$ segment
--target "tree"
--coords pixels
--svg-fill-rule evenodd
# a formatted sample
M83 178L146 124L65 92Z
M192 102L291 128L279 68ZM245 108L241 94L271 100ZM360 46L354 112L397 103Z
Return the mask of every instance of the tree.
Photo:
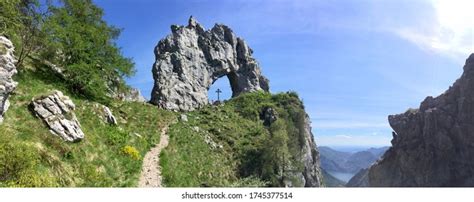
M280 186L284 184L286 169L288 168L289 160L290 155L288 149L288 137L287 133L285 123L282 119L278 119L270 125L269 130L271 135L265 149L265 159L266 161L263 170L263 175L264 179L270 181L273 186Z
M16 48L17 63L16 66L21 67L25 58L40 47L38 38L41 34L39 28L42 21L42 13L40 10L38 0L4 0L0 2L0 35L5 35L13 42Z
M57 2L48 2L48 9L51 13L46 17L42 30L45 34L47 45L41 56L62 68L66 82L72 91L94 100L102 101L109 95L123 91L127 89L122 77L134 75L134 65L131 59L123 56L120 49L115 42L122 30L109 25L103 20L103 10L98 7L90 0L61 0Z

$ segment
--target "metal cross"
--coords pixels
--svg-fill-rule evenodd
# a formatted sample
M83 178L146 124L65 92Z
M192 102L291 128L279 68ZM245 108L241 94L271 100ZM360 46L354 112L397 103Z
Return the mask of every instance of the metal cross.
M220 93L222 93L222 91L218 88L216 91L218 97L218 101L220 101Z

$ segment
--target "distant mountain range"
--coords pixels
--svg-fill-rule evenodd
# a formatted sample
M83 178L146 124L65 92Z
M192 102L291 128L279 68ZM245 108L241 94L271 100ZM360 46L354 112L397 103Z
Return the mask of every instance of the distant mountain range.
M350 153L352 152L347 152L339 151L329 147L325 146L319 146L321 166L325 172L326 181L336 182L333 178L344 181L344 179L338 179L338 176L332 176L331 173L350 173L355 174L361 170L367 168L380 158L389 147L371 148L361 151ZM327 186L335 185L336 186L340 186L340 182L327 184Z

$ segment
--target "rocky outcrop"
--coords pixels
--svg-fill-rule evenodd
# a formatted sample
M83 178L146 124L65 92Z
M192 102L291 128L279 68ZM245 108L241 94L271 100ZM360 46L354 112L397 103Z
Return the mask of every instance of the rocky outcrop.
M103 106L103 108L104 118L106 122L112 125L116 125L118 124L117 120L110 109L106 106Z
M47 96L41 97L32 101L31 107L36 116L42 119L50 129L51 133L60 137L65 141L74 142L82 140L84 138L84 134L81 129L80 124L75 115L73 111L75 110L75 105L69 97L63 95L63 93L59 91L54 91L53 93Z
M446 92L436 98L427 97L416 110L409 110L402 114L389 116L389 122L394 131L393 135L392 146L383 156L384 157L369 169L369 186L474 186L474 53L466 61L463 74Z
M260 113L260 119L263 120L263 124L266 126L270 126L271 124L277 120L277 111L270 107L265 107Z
M142 95L139 90L134 88L130 88L126 93L121 93L116 96L119 100L133 102L147 102L146 98L142 96Z
M320 164L320 155L315 142L314 137L311 131L311 123L309 118L306 114L305 120L304 135L305 139L304 140L304 144L301 150L303 154L302 157L302 161L304 165L304 172L302 173L305 181L304 186L307 187L319 187L323 186L323 178L321 169Z
M11 41L4 37L0 35L0 125L3 121L5 112L9 109L9 103L8 99L11 94L17 86L17 82L13 81L12 76L17 73L16 67L15 66L16 60L14 56L14 47Z
M179 26L175 25L171 26L172 34L161 40L159 42L155 49L155 54L156 60L152 69L154 81L154 85L151 96L151 103L165 109L172 110L188 111L193 110L208 104L208 91L211 85L219 78L227 75L232 89L232 96L234 97L244 92L248 92L261 90L269 91L269 82L261 73L260 67L257 62L252 56L252 51L245 42L244 40L236 36L230 28L221 24L216 24L211 30L205 30L195 19L191 17L187 26Z

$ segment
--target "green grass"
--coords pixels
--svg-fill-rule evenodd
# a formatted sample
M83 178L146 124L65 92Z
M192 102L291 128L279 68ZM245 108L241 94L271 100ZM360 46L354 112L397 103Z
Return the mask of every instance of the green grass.
M211 186L215 187L230 186L282 186L281 181L282 177L291 178L286 174L277 173L284 166L290 167L294 170L303 170L299 163L301 148L300 142L302 133L301 117L305 115L303 106L297 95L293 93L283 93L275 95L261 92L248 93L232 99L221 106L208 106L196 111L187 113L188 118L187 122L180 121L169 129L170 139L169 145L162 153L160 162L163 169L164 185L171 187L182 187ZM264 107L271 107L277 110L279 120L269 127L265 127L260 119L260 113ZM206 139L211 140L217 147L212 144L206 143Z
M6 47L2 44L0 44L0 55L3 55L7 53L7 51Z
M161 129L175 119L175 115L170 112L158 109L154 106L144 103L111 101L108 107L113 111L119 123L117 127L106 124L102 117L102 108L100 104L90 101L86 98L73 96L62 83L59 78L52 77L50 72L38 70L22 70L14 79L20 83L15 92L10 98L11 105L5 116L5 120L0 126L0 186L33 187L75 186L82 187L119 187L136 186L140 172L143 156L154 144L158 143ZM54 90L59 90L72 99L76 106L75 113L85 134L85 139L77 143L68 143L51 134L44 123L33 115L28 106L33 98L50 93ZM131 155L123 152L126 146L137 150L138 154Z
M33 69L22 69L14 79L20 83L10 99L11 105L0 128L0 187L125 187L136 186L141 168L143 156L154 145L159 142L161 129L176 120L176 114L145 103L112 101L107 102L107 106L111 109L118 121L118 126L113 126L106 123L102 116L102 105L69 91L61 78L56 76L46 68L37 67ZM169 129L170 141L169 145L161 154L160 162L165 186L174 187L195 187L199 186L242 187L282 186L283 179L294 181L285 170L302 172L301 159L301 141L304 137L304 106L295 93L283 93L272 95L268 93L258 92L244 94L231 100L220 106L209 106L187 113L188 121L171 125ZM33 115L29 107L32 99L49 94L54 90L59 90L72 99L76 106L75 112L86 138L78 143L69 143L51 134L44 123ZM267 107L271 107L277 112L278 120L269 126L264 126L259 114Z

